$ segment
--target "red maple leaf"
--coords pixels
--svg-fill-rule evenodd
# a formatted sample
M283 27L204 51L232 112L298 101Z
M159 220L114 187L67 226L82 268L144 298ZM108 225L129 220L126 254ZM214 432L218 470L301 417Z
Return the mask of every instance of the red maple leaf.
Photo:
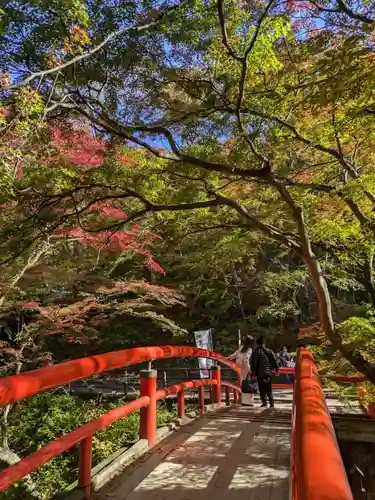
M22 309L35 309L39 308L40 304L40 302L32 301L28 302L26 302L19 304L19 307Z
M125 211L120 208L114 206L108 203L99 202L90 206L89 211L89 212L93 212L97 211L101 216L106 217L118 219L122 219L127 220L127 215Z
M106 151L106 143L97 138L90 132L70 130L71 131L63 131L58 128L54 128L52 132L51 142L63 157L67 159L74 164L84 166L88 168L97 168L103 163L104 155Z
M85 231L79 227L71 228L63 232L63 235L77 239L83 245L89 245L98 251L104 251L118 253L128 250L140 255L144 256L144 261L153 271L165 274L165 272L160 265L153 258L150 251L146 246L151 244L155 238L160 238L160 236L150 232L140 235L142 229L138 224L134 224L130 229L113 232L108 231L104 231L97 233L90 233Z

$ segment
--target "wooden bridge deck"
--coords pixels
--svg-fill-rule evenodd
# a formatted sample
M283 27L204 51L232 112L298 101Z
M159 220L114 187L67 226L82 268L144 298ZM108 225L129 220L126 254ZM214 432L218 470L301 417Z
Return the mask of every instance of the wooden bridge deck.
M95 495L93 500L234 500L289 500L289 472L290 466L292 391L275 391L276 409L260 408L260 400L256 398L255 407L233 407L210 414L185 426L162 442L150 453L137 461ZM361 413L360 409L356 407L344 410L344 405L338 401L327 399L327 404L332 414L353 413Z
M225 500L231 498L251 500L288 500L290 456L291 407L279 409L261 409L257 401L258 408L236 407L196 420L162 442L156 448L149 456L130 467L125 472L96 494L95 500L203 500L214 496L216 500Z

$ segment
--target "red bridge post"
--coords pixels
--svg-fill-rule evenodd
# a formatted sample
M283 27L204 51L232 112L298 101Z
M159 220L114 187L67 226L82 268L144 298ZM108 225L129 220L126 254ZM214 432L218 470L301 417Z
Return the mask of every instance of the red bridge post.
M221 371L220 366L215 366L213 367L212 368L212 379L217 381L217 386L216 384L213 388L214 394L214 400L213 402L217 404L219 408L221 405Z
M225 398L226 406L230 406L230 388L226 386L225 387Z
M157 371L149 369L140 373L141 397L133 401L114 409L60 437L0 472L0 493L50 460L77 445L80 447L79 479L78 483L84 494L85 500L90 496L92 465L92 435L135 411L141 410L139 434L141 438L146 439L152 447L156 442L156 401L176 392L180 387L179 402L179 412L181 416L184 412L184 389L190 389L199 386L200 407L204 408L204 384L210 388L213 399L220 404L221 398L221 379L220 372L216 373L215 386L211 385L213 381L211 376L209 381L196 380L172 386L160 392L156 390ZM238 374L238 367L223 356L217 353L188 346L150 346L106 353L69 361L53 366L47 366L28 372L0 379L0 407L17 402L44 391L48 391L97 374L157 359L180 358L184 357L209 358L223 363ZM241 392L240 387L231 384L236 401Z
M202 384L199 388L199 402L200 408L202 412L204 411L205 403L205 394L204 387Z
M149 397L150 401L148 406L140 409L140 438L148 440L150 446L154 446L156 443L156 424L157 420L156 409L156 398L157 376L157 370L141 370L140 375L140 395Z
M89 500L91 492L91 479L92 457L92 446L93 436L91 435L81 441L80 447L79 462L79 487L83 489L84 500Z
M183 418L185 415L185 404L184 393L184 389L182 389L178 392L177 397L178 415L179 418Z

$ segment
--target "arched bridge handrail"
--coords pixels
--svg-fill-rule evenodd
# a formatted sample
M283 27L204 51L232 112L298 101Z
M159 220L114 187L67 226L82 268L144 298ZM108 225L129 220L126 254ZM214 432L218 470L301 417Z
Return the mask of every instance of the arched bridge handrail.
M213 386L218 384L217 380L207 379L202 379L198 380L193 380L170 386L166 388L160 389L156 391L156 398L158 401L168 396L173 395L178 393L181 389L186 390L204 386ZM233 389L240 392L240 388L234 385L233 384ZM223 385L223 382L220 383Z
M84 446L83 450L87 449L85 443L89 442L89 459L85 451L81 452L80 465L80 472L81 482L87 481L82 486L86 486L86 493L85 498L90 498L91 462L91 456L92 438L93 434L102 430L118 420L127 416L137 410L147 407L150 403L151 397L147 396L140 396L138 399L111 410L97 418L60 437L31 454L13 465L0 472L0 493L8 488L55 457L70 449L79 443ZM202 379L198 380L183 382L155 392L155 401L162 399L171 394L180 393L188 389L207 386L217 386L219 381L210 379ZM84 479L82 481L82 471L87 471ZM233 386L235 390L239 391L239 387ZM154 425L156 429L156 412Z
M345 376L337 375L331 375L326 377L327 379L337 383L348 384L358 384L368 381L367 377L360 375Z
M311 500L316 499L337 500L353 500L352 495L329 412L326 403L317 368L313 360L312 354L306 349L300 349L297 357L293 406L292 443L291 500Z
M238 390L238 387L236 385L226 381L224 381L222 379L221 384L224 387L226 387L233 390Z
M5 378L0 381L0 406L10 404L42 392L56 388L60 386L104 372L154 360L173 358L194 357L210 358L219 361L233 370L238 374L239 370L238 366L223 356L215 352L188 346L154 346L150 347L141 347L111 352L70 361Z

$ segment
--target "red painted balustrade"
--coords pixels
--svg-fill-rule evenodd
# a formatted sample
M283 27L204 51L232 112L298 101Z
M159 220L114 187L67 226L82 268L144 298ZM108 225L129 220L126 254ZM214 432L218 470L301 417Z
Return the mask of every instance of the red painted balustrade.
M179 417L183 417L185 404L184 397L185 391L196 388L199 390L199 403L202 410L204 406L204 386L213 386L212 397L214 403L221 406L221 387L225 387L227 398L230 392L234 392L234 401L238 402L241 391L240 386L222 381L220 367L212 367L211 378L189 381L158 390L156 386L157 370L144 370L140 372L140 398L110 411L98 418L59 438L1 472L0 473L0 492L9 487L50 460L78 444L80 448L79 473L79 486L83 489L85 499L90 499L90 490L92 459L92 442L93 434L135 411L140 410L140 438L147 439L151 447L156 443L156 402L170 395L177 394ZM75 381L111 370L121 368L140 363L169 358L200 357L213 359L232 369L239 379L239 368L225 357L217 353L192 347L162 346L137 348L103 354L54 365L0 380L0 406L10 404L39 393L53 389Z
M300 349L297 356L293 406L292 431L292 454L290 484L290 499L295 500L353 500L344 465L341 456L332 422L327 407L317 368L313 360L312 354L307 349Z

